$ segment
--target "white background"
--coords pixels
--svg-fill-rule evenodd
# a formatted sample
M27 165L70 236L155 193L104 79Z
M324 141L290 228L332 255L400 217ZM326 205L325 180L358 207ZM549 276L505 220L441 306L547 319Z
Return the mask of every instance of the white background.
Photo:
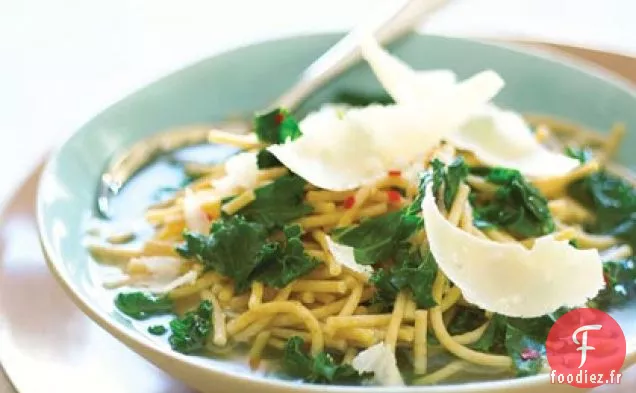
M238 45L292 34L346 29L354 24L361 11L388 0L46 0L0 0L0 165L13 168L0 176L0 202L14 184L32 168L53 143L79 126L100 110L135 89L169 72L208 56ZM536 39L585 46L636 55L636 0L455 0L452 4L431 19L423 29L429 32L452 35Z

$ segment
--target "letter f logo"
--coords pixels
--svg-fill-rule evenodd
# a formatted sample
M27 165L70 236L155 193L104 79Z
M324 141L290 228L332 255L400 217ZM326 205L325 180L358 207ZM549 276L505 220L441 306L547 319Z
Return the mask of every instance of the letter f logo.
M596 349L592 346L587 346L588 338L588 331L593 330L601 330L602 325L598 325L586 325L582 326L574 331L572 335L572 339L575 344L580 345L577 349L577 351L581 351L581 362L578 368L581 369L586 362L587 358L587 351ZM582 342L579 342L577 335L582 332Z

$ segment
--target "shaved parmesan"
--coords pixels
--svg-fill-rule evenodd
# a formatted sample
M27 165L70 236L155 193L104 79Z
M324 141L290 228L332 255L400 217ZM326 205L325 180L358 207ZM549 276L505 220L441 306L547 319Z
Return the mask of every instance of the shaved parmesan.
M503 110L493 105L488 105L457 131L448 136L448 140L458 147L472 152L487 165L504 167L516 169L525 175L532 177L546 177L563 175L579 165L578 161L567 156L549 151L537 141L524 119L515 112Z
M415 71L406 63L386 51L372 37L368 37L361 42L361 53L388 94L398 103L415 103L425 104L453 89L456 84L456 76L452 71L448 70Z
M198 272L191 270L179 277L170 282L163 287L154 291L157 293L166 293L171 291L179 287L186 285L193 285L198 277Z
M160 256L153 256L149 257L140 257L131 259L130 264L133 265L142 265L144 268L153 279L160 280L172 280L178 276L183 263L179 258Z
M404 383L398 367L395 355L389 346L382 342L380 342L359 353L351 362L352 367L357 370L359 374L371 372L374 373L374 378L378 384L385 386L403 386Z
M159 256L152 257L147 257L133 258L129 263L133 265L142 265L147 274L143 275L133 275L128 282L134 286L149 288L153 293L165 293L183 285L192 283L197 280L198 274L196 271L190 271L180 276L183 265L183 261L179 258Z
M546 177L562 175L570 171L578 165L578 161L560 154L551 152L537 142L523 118L515 112L502 110L493 105L484 105L464 124L455 132L448 135L447 139L460 148L471 151L486 164L517 169L525 175L533 177ZM443 70L425 71L416 71L402 61L381 48L375 40L370 38L362 42L361 47L363 55L370 65L379 81L396 102L407 104L417 104L425 108L451 94L456 85L455 75L451 72Z
M324 108L301 121L299 125L303 135L295 140L284 144L271 146L267 149L292 171L314 185L325 189L337 191L350 190L378 180L386 175L387 171L404 168L438 144L442 139L465 123L473 113L490 100L501 88L504 82L493 72L484 72L456 85L428 106L399 104L386 106L374 105L362 108L352 108L343 113L331 107Z
M424 221L430 249L440 268L455 285L460 288L466 300L484 309L513 317L538 317L554 311L562 306L580 306L593 297L604 287L602 262L597 250L580 250L573 247L566 241L559 241L550 236L537 238L532 249L527 249L517 243L499 243L477 237L456 227L444 218L438 209L429 184L422 205Z
M198 196L190 190L186 189L183 201L183 208L185 224L187 229L193 232L204 234L208 234L210 228L211 222L202 208L201 202Z
M240 189L250 189L255 188L258 184L258 176L259 172L256 153L250 152L242 152L230 157L225 164L225 176L220 179L213 180L212 183L219 195L223 197L236 193Z
M379 158L375 154L375 149L370 132L357 126L349 120L342 117L331 107L325 107L298 123L303 135L295 140L281 145L270 146L268 150L273 154L290 170L316 186L331 190L348 190L380 178L384 172L384 167Z
M416 71L404 62L384 50L373 38L369 37L361 42L361 53L369 64L377 78L387 92L397 103L416 105L424 110L428 110L438 102L442 101L449 107L462 107L468 102L475 100L480 93L490 89L496 90L489 99L485 100L483 105L502 88L504 83L500 76L491 70L482 72L462 83L457 83L455 74L449 70ZM458 89L468 89L474 93L464 95L465 102L457 101L452 99ZM461 124L467 119L461 119Z
M354 254L354 248L334 242L329 236L326 236L326 241L330 252L337 263L348 269L361 274L368 279L373 272L374 271L372 267L367 265L362 265L356 262Z

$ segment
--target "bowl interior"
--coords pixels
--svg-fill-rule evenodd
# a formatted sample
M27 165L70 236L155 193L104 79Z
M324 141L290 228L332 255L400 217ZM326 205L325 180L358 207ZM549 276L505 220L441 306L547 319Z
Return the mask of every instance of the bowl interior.
M151 351L158 351L195 366L216 370L238 376L242 369L230 363L207 359L187 358L169 351L167 345L151 341L144 329L115 313L90 273L91 261L82 243L86 221L93 213L97 181L107 161L114 153L151 134L176 126L211 123L236 115L247 115L263 107L292 83L303 68L338 39L339 35L317 35L269 42L238 49L198 63L160 80L130 96L101 113L72 136L52 158L42 177L38 202L41 237L53 271L81 306L104 327L112 333ZM607 130L616 120L636 128L636 95L611 78L595 75L550 59L535 56L498 46L451 38L414 35L391 47L394 52L416 68L451 68L462 78L489 68L501 73L507 85L495 102L519 111L549 114L574 121L599 130ZM315 108L341 90L353 90L379 94L382 90L366 65L358 65L313 96L300 109L301 113ZM636 156L630 154L636 146L636 132L631 131L627 136L618 153L618 161L633 170L636 166ZM616 313L628 337L636 338L636 307L632 306ZM539 376L519 381L507 381L506 386L531 383L543 377ZM260 376L241 377L259 380ZM347 389L327 387L327 390Z

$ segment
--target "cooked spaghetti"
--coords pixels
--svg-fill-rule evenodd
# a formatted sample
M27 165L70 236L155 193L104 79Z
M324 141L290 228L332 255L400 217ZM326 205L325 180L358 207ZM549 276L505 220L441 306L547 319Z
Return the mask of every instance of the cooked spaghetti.
M432 193L438 210L450 225L488 244L517 244L528 250L546 236L575 250L598 249L607 286L586 302L588 307L610 308L622 304L634 293L633 247L636 239L633 214L636 196L632 182L609 173L604 166L614 154L625 129L618 124L606 137L547 117L527 116L537 141L558 153L566 150L581 163L561 176L528 177L513 168L493 167L478 155L443 138L407 167L387 170L384 176L346 191L320 188L290 170L266 146L287 142L305 130L285 110L277 110L258 117L254 127L260 143L214 131L215 140L245 149L232 164L197 165L197 178L160 204L149 207L145 215L156 231L137 250L118 245L132 239L131 234L120 234L90 248L98 260L107 260L121 267L122 277L106 284L110 287L128 287L116 297L117 308L130 317L144 319L161 314L178 313L170 324L168 342L177 352L218 356L228 353L244 353L251 369L261 369L316 383L359 384L373 379L382 384L434 384L455 379L488 378L492 374L527 376L544 370L545 338L555 319L572 307L556 307L544 316L520 317L479 307L470 300L485 298L473 294L467 299L461 285L448 278L430 234L430 220L422 220L425 194ZM257 160L258 169L250 172L243 161ZM609 197L621 205L604 206L602 196Z

